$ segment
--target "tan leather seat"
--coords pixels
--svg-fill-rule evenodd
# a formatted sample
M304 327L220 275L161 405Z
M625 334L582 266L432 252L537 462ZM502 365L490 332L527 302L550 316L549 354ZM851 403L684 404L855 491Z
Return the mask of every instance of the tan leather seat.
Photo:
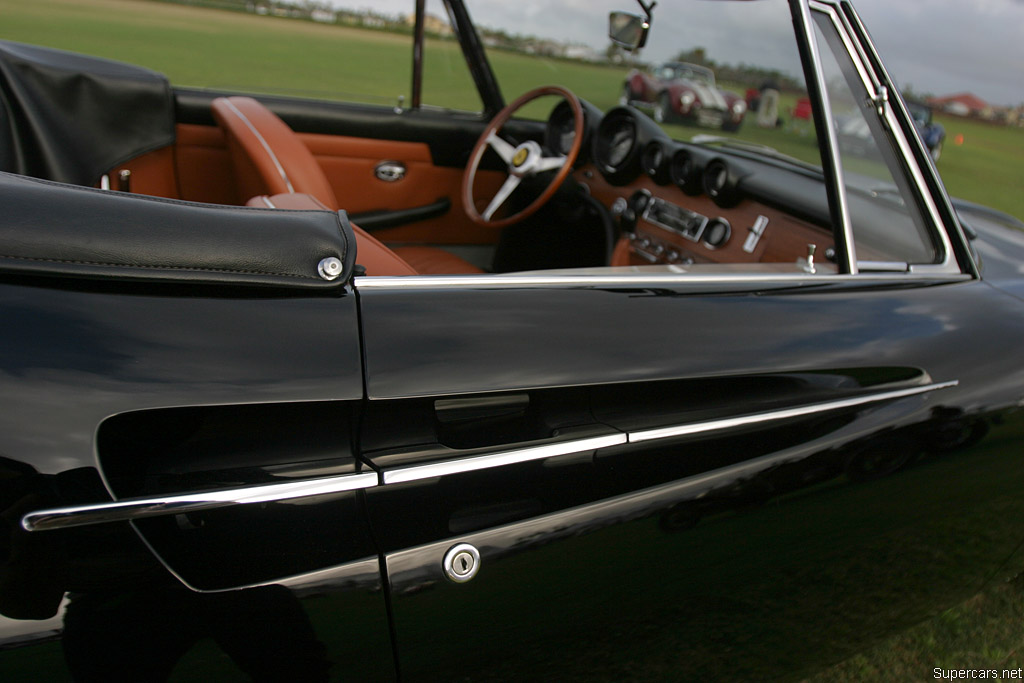
M264 194L271 195L296 192L310 194L331 210L341 209L333 190L312 154L286 123L255 99L248 97L220 97L212 102L213 116L225 134L236 175L236 182L242 199Z
M236 96L216 98L212 104L213 116L226 135L240 196L249 197L270 196L277 208L286 208L281 196L287 194L306 194L317 200L322 207L331 210L342 208L330 184L315 158L290 127L263 105L253 98ZM388 252L404 263L409 260L416 262L414 273L373 273L362 250L388 249L361 229L357 237L358 263L367 267L368 274L438 274L483 273L481 269L455 255L440 249L425 246L401 247ZM401 269L396 263L390 263L389 270ZM300 208L320 208L307 206Z

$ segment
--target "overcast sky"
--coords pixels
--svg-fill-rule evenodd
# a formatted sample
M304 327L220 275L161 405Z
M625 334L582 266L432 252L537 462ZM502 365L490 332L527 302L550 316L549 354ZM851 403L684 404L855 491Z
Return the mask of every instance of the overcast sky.
M916 91L940 95L971 92L993 104L1012 105L1024 103L1024 0L853 0L893 77L901 87L909 83ZM514 33L532 34L587 43L602 51L607 44L605 34L608 9L638 10L633 0L466 0L475 22ZM655 9L652 36L670 31L669 17L685 4L692 5L686 11L702 13L703 0L663 0ZM370 7L383 13L400 14L413 12L414 0L332 0L337 6ZM428 11L443 15L441 0L428 0ZM643 57L649 60L664 59L653 44ZM735 4L736 11L752 11L756 5Z

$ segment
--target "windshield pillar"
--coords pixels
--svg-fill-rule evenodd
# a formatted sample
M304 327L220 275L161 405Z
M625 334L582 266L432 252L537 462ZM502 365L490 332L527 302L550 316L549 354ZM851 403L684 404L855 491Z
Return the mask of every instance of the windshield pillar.
M424 54L423 50L426 7L426 0L416 0L413 51L412 88L412 98L411 107L416 110L422 106L423 64Z
M499 85L488 60L482 43L471 20L463 0L444 0L466 62L483 104L485 118L490 118L505 107L505 103Z
M858 272L856 255L837 140L832 124L832 113L820 57L811 22L809 6L806 0L790 0L797 42L800 52L808 91L812 101L819 105L811 108L818 135L818 139L836 250L836 265L842 273L854 274Z

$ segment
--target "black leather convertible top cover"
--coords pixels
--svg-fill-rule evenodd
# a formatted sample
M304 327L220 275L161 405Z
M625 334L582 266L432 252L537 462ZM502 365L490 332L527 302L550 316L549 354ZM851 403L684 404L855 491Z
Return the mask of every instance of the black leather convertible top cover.
M140 281L314 289L333 289L350 279L355 260L354 236L344 212L250 208L194 203L62 184L0 172L0 275L38 275L69 278L131 279ZM335 280L327 280L319 274L321 260L333 257L340 260L344 271Z
M129 158L174 143L174 100L167 78L154 71L118 62L47 48L0 40L0 170L63 182L95 186L102 175Z

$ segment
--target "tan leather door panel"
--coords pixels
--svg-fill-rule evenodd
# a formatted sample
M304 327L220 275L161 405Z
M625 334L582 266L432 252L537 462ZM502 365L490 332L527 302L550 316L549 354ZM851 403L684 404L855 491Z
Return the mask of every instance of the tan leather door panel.
M408 209L431 204L442 198L448 198L452 204L451 210L443 216L374 232L375 237L387 242L462 244L490 243L496 239L496 234L471 223L463 211L461 197L462 169L434 166L428 144L306 133L300 133L299 137L308 146L327 176L341 205L351 214L382 210ZM383 162L399 162L406 168L403 178L389 182L378 178L374 169ZM490 172L477 184L488 197L493 196L504 179L501 173Z

